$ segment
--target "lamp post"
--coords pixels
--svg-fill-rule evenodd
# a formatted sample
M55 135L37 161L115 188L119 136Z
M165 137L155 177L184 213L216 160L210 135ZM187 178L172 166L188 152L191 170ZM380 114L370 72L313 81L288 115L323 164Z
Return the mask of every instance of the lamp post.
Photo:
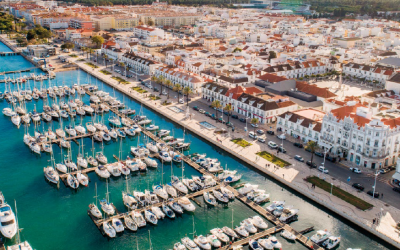
M375 174L374 173L375 177L373 189L373 193L372 197L375 198L375 194L376 186L377 177L379 174L379 173L377 170Z
M248 134L247 121L250 117L247 117L247 112L246 114L246 119L245 117L246 123L246 128L245 126L246 136Z
M330 195L332 196L333 187L333 183L331 181L331 190Z

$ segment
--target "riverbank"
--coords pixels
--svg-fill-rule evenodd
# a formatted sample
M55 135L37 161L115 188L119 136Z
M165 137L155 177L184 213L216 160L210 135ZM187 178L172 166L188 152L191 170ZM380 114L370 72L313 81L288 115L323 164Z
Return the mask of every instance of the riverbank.
M217 146L279 182L302 194L317 203L367 231L382 239L395 247L400 248L400 241L397 233L391 222L400 220L400 211L392 206L389 207L378 199L373 199L366 194L356 192L352 187L345 183L335 180L331 180L334 186L338 186L350 193L373 204L373 208L366 211L362 211L318 188L312 189L310 184L304 181L305 178L311 175L319 176L321 173L315 170L311 170L303 164L291 160L294 167L288 168L274 168L272 164L264 159L256 156L257 149L253 148L250 150L239 146L231 141L233 138L228 135L222 137L202 127L198 122L205 120L211 123L216 121L202 117L198 121L195 113L194 119L187 119L185 113L177 113L171 110L166 106L161 105L162 100L154 101L147 96L131 90L131 87L138 86L140 82L122 85L110 77L99 72L104 67L94 69L81 62L75 63L83 70L150 108L196 134L211 143ZM373 218L380 218L378 225L372 223ZM246 138L244 134L235 134L235 138L240 137ZM183 110L187 109L184 104L177 105ZM283 153L278 156L282 157ZM266 166L270 163L270 167Z

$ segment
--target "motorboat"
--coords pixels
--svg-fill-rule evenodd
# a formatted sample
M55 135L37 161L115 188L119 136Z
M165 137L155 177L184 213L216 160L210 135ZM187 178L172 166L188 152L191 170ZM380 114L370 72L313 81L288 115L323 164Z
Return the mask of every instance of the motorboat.
M0 206L0 231L2 235L6 238L11 239L14 237L17 232L17 228L16 219L14 214L10 206L6 203L2 202Z
M88 186L89 180L87 176L80 171L78 171L76 175L77 180L79 181L80 185L84 186Z
M158 135L159 137L168 136L170 134L170 130L161 129L160 131L159 129Z
M172 158L170 156L167 151L160 151L159 154L160 159L165 162L171 162Z
M121 173L120 169L118 165L119 165L119 162L111 164L108 164L106 167L108 171L109 171L111 175L115 177L119 177L121 174Z
M154 153L158 153L158 151L159 151L155 142L150 142L146 144L146 148L151 152Z
M123 202L126 207L131 210L135 210L138 206L138 203L134 196L128 193L124 192L122 192Z
M282 237L290 241L294 241L296 240L296 236L292 233L287 230L283 230L280 234Z
M152 212L150 211L152 210L145 210L144 212L146 221L154 225L157 225L158 221L157 216Z
M314 235L310 237L310 240L315 243L318 244L320 244L325 241L331 236L329 232L322 230L318 230Z
M132 145L131 149L131 153L137 157L141 158L147 156L149 154L149 150L145 148L140 146L138 147L133 147Z
M65 172L66 174L68 170L65 164L59 163L57 164L56 165L56 170L60 172L65 174Z
M249 219L254 226L260 229L266 229L268 228L268 224L259 216L257 215Z
M110 117L108 120L110 124L111 125L115 127L119 127L121 126L121 122L119 118L120 117L115 116L114 117Z
M77 166L82 168L86 168L88 167L88 163L87 160L82 156L80 154L77 158Z
M165 185L165 188L167 192L170 196L174 198L178 196L177 194L177 190L173 187L171 183L167 183L169 184Z
M341 240L341 237L330 236L329 238L322 243L322 246L327 249L332 249L336 247L337 247Z
M93 139L96 141L100 142L103 141L103 137L101 136L100 132L95 132L93 135Z
M271 205L267 206L266 209L267 211L272 212L278 207L283 206L285 203L285 201L273 201Z
M97 130L102 131L106 131L108 130L107 126L101 123L93 123L93 125Z
M146 166L145 162L144 164L140 159L135 159L131 160L129 157L125 162L125 164L131 171L132 172L139 171L140 167L144 165L145 168Z
M213 190L212 192L214 197L219 201L224 203L228 203L229 201L229 200L228 196L227 196L216 190Z
M179 242L177 243L175 243L174 246L173 250L187 250L187 249L184 245Z
M223 232L230 237L234 239L237 238L238 238L238 236L233 229L230 228L226 226L225 225L222 229Z
M286 209L288 211L290 209L292 209L292 206L285 206L281 205L283 206L279 206L273 211L273 215L279 218L282 215L284 210Z
M134 196L137 200L142 206L147 206L148 204L146 198L145 193L138 191L134 191L133 194Z
M140 127L138 126L140 125L133 124L131 128L137 133L140 133L142 131Z
M146 126L146 130L150 131L154 131L159 129L159 126L155 125L151 124L153 125L151 125L147 127Z
M248 183L246 184L241 188L238 191L240 194L245 195L250 192L258 188L258 185L253 185Z
M131 214L130 214L133 220L139 228L140 227L145 227L146 225L146 220L144 219L142 214L138 212L132 211Z
M59 114L60 116L61 117L65 119L68 119L69 117L69 115L67 111L63 110L61 110Z
M212 247L216 248L220 248L221 246L221 241L213 234L209 234L207 237L207 239L211 245Z
M257 229L253 224L250 219L246 219L244 220L239 224L243 226L244 226L244 227L248 232L253 234L257 232Z
M195 207L190 201L187 197L183 197L178 200L178 204L185 210L189 212L194 212L196 208Z
M164 187L161 185L156 185L152 187L154 193L164 200L167 200L168 198L169 197L165 187Z
M124 221L125 227L132 231L134 231L134 232L138 230L138 227L131 217L129 215L125 215L124 217Z
M156 168L157 168L158 165L156 160L153 159L149 157L145 158L143 160L147 167Z
M105 155L101 152L97 152L95 157L98 162L102 164L107 164L108 161Z
M280 249L282 248L282 244L279 242L275 236L270 236L269 239L271 243L272 244L274 249Z
M172 158L172 162L173 161L177 163L181 163L183 159L181 155L177 153L173 152L175 151L170 151L170 154Z
M156 144L156 145L159 151L167 151L168 150L168 146L164 143L159 142L157 143Z
M220 241L225 243L229 242L229 237L219 228L215 228L210 230L211 234L215 235Z
M112 204L110 203L105 199L104 199L100 201L101 208L106 214L110 216L114 214L115 212L115 210Z
M110 173L107 169L107 168L102 165L98 166L95 170L96 174L102 178L105 178L106 179L110 177Z
M91 214L97 218L102 218L102 214L98 207L93 203L89 205L89 209Z
M223 171L223 169L220 165L220 163L211 163L211 164L207 166L207 170L211 173L217 173Z
M67 176L67 180L68 186L72 188L73 189L78 189L79 185L79 182L77 178L71 174L68 174Z
M195 176L192 175L192 180L198 185L200 189L203 189L204 187L204 181L203 183L204 178L203 177Z
M225 195L230 199L234 199L235 197L234 193L227 188L223 186L220 187L220 192Z
M174 176L170 177L172 178L172 182L171 182L173 187L178 191L184 194L187 194L188 192L188 188L180 181L178 177Z
M242 176L243 175L239 175L235 174L238 172L229 170L224 170L223 172L218 175L218 179L226 183L232 183L240 180Z
M183 213L183 209L182 208L177 202L171 201L172 202L168 202L170 203L168 204L171 209L176 213L181 214Z
M123 175L129 175L130 173L130 169L122 163L120 162L119 161L117 165L120 171Z
M290 221L296 220L297 219L299 210L298 209L290 208L288 209L283 209L283 211L279 218L280 221L288 223Z
M263 250L263 246L262 248L259 243L255 240L254 239L250 239L249 242L249 247L254 250Z
M161 207L154 206L152 207L151 208L151 212L156 215L157 219L164 219L165 217L165 215L160 208Z
M73 137L74 137L78 134L76 134L76 131L71 125L67 125L65 128L66 133Z
M111 140L111 136L106 132L104 131L100 131L100 134L103 140L106 141L110 141Z
M33 141L30 145L29 143L29 146L32 152L33 152L40 155L41 153L41 148L38 143L34 142Z
M135 130L133 128L125 127L124 128L124 132L129 136L135 136L136 134Z
M53 167L49 166L50 167L44 167L44 174L47 180L52 183L57 184L58 184L59 180L59 174L55 171Z
M78 125L74 127L76 128L75 129L77 132L78 133L83 135L86 134L86 130L82 125Z
M126 117L122 117L121 120L121 124L128 127L132 125L131 121L127 118Z
M210 244L208 239L204 236L202 235L197 236L194 240L194 242L202 249L207 250L211 250L211 244Z
M116 237L116 232L113 226L108 222L103 222L103 230L108 237L112 238Z
M161 208L162 208L163 213L168 217L172 219L175 218L175 214L171 208L165 204L162 204Z
M249 232L247 231L243 225L235 227L234 231L239 235L243 237L247 237L249 236Z
M117 131L114 129L110 129L108 133L109 136L114 139L117 139L118 137Z
M194 192L198 190L199 188L197 184L191 179L187 178L183 178L185 179L182 179L182 183L192 192Z
M191 250L200 250L198 246L196 245L194 241L193 241L189 238L187 237L185 237L181 239L182 244L188 249Z
M159 200L156 194L148 190L145 190L145 197L147 204L154 204L159 203Z
M78 170L77 165L72 161L68 158L65 158L64 160L64 164L69 168L74 171Z
M136 123L139 125L146 125L152 122L153 121L149 119L146 119L142 120Z
M123 224L121 220L117 218L113 218L112 221L112 225L116 232L119 233L120 233L124 231L124 228Z
M270 239L268 238L264 238L266 239L259 239L257 242L265 249L269 250L273 250L274 248L274 247Z
M203 175L202 180L202 181L204 184L204 188L207 188L215 186L217 183L215 179L214 180L214 176L210 175Z
M2 111L2 112L5 116L9 116L10 117L16 114L11 108L4 108Z
M216 200L213 195L209 192L204 192L203 195L204 201L208 204L214 206L216 205Z
M42 119L47 122L50 122L52 119L52 117L48 114L44 112L42 114Z
M268 194L262 193L254 197L253 201L257 204L259 204L269 201L269 199L270 195Z

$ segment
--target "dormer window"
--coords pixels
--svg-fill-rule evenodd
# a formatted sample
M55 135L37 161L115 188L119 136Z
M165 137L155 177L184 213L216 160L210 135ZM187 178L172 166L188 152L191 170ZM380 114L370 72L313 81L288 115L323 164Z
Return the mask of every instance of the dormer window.
M263 105L263 103L259 103L258 105L257 103L257 108L260 109Z
M251 107L253 105L255 101L250 101L249 104Z
M248 98L242 98L242 102L245 102L247 99Z

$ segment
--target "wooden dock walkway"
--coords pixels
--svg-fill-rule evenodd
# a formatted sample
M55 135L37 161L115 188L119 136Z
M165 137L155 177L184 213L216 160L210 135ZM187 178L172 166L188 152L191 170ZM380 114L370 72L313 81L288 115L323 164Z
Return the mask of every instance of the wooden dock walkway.
M10 74L17 73L26 72L30 72L30 71L35 69L39 67L32 67L28 68L19 70L11 71L0 72L0 75ZM4 80L3 81L4 83Z

